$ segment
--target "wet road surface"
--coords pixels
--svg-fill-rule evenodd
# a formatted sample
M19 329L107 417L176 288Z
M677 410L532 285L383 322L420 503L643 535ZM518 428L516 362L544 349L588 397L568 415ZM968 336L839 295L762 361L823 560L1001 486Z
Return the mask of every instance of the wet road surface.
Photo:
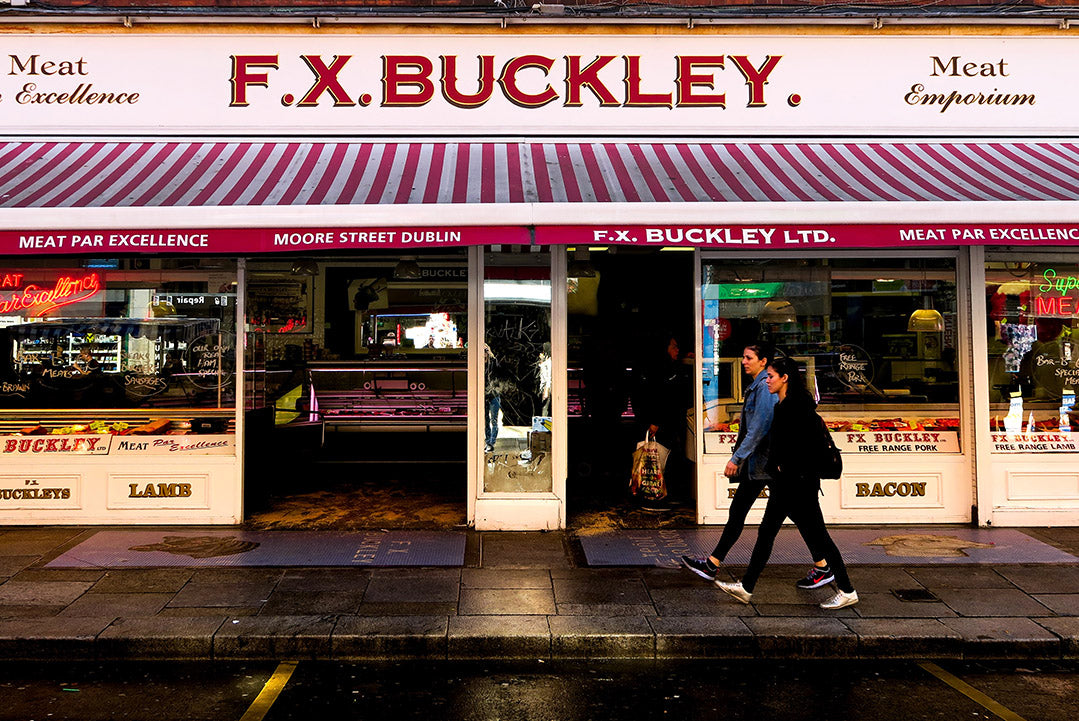
M0 718L24 721L273 721L323 719L458 721L545 721L671 719L779 719L823 721L832 719L913 720L1006 719L1010 721L1074 721L1079 707L1079 663L843 662L623 662L613 661L481 663L475 662L345 664L301 661L297 664L254 663L0 664Z

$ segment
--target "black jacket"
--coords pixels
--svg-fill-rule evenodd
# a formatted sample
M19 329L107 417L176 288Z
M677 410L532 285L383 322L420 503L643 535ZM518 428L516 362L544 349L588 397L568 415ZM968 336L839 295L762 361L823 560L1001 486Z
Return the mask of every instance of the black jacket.
M658 426L661 434L669 439L684 437L686 426L686 410L692 406L692 384L691 367L680 360L674 360L665 355L654 361L637 374L637 388L632 400L635 418L639 424L645 427L654 424Z
M815 476L815 472L806 461L818 452L819 436L815 410L817 403L807 394L790 394L776 405L769 438L768 471L774 481L771 485L773 489L798 487L819 489L820 479Z

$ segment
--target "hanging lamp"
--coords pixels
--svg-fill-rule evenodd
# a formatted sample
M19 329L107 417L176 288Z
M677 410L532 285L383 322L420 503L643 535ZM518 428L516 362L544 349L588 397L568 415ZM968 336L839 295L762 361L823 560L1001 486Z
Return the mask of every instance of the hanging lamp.
M944 328L943 316L932 307L932 300L930 295L925 295L923 302L923 308L914 310L908 319L907 332L942 332ZM923 293L927 275L924 260L922 264L923 278Z
M797 322L797 313L792 303L788 300L774 299L767 302L759 315L760 322L779 324L793 323Z

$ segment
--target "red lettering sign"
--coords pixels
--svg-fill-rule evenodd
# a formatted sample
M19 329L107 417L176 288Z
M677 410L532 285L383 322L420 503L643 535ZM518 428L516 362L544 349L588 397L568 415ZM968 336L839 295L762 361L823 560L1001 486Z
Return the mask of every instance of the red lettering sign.
M478 91L473 94L461 92L458 87L457 56L441 56L442 68L441 88L444 97L449 103L462 108L473 108L481 106L489 100L493 93L496 80L494 69L494 56L488 55L478 56L480 73Z
M430 77L433 71L433 62L425 56L383 56L384 67L383 78L384 93L383 106L423 106L434 98L434 87ZM402 88L417 88L413 93L402 92Z
M252 85L264 87L269 87L269 75L264 72L252 72L248 68L278 68L278 55L233 55L232 60L232 72L230 78L231 92L230 107L245 107L249 105L247 98L247 88Z
M57 308L87 300L104 290L104 285L97 273L61 275L51 287L42 287L32 282L19 290L5 294L0 294L0 314L23 314L29 317L43 317Z
M513 58L506 63L498 80L507 99L519 106L529 108L537 108L552 102L558 98L558 94L548 83L540 93L527 93L518 86L517 74L526 69L541 69L545 75L549 73L554 63L554 59L536 55L525 55Z
M677 106L703 106L726 107L726 93L710 94L697 94L694 89L697 85L715 89L715 75L694 72L696 67L713 67L724 68L724 56L678 56L678 73L676 78L677 90Z

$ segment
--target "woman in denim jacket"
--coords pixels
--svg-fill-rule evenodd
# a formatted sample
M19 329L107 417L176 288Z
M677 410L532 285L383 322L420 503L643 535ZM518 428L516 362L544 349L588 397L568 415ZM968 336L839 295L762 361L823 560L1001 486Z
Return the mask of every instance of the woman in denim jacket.
M841 554L827 530L819 502L820 480L817 470L807 459L813 458L817 447L822 443L819 432L813 432L821 423L815 412L816 403L809 393L796 363L787 357L769 364L766 374L767 387L778 399L770 435L770 456L768 465L770 494L748 567L740 582L715 581L716 586L742 603L749 603L757 581L771 554L775 540L786 517L794 522L803 539L811 549L817 549L835 570L834 577L837 589L832 597L820 604L820 608L828 610L840 609L858 603L859 598L850 580Z
M777 397L770 392L766 384L766 368L774 359L774 347L769 343L759 342L745 346L741 362L743 369L753 380L745 392L738 434L733 455L726 465L724 473L732 483L738 483L738 487L731 502L728 519L718 543L710 556L706 558L682 556L682 564L689 570L707 580L715 581L718 568L743 531L746 518L752 506L771 479L766 470L768 463L768 437L772 424ZM802 589L816 588L832 581L833 577L823 559L823 555L811 547L813 558L818 559L805 578L795 584Z

